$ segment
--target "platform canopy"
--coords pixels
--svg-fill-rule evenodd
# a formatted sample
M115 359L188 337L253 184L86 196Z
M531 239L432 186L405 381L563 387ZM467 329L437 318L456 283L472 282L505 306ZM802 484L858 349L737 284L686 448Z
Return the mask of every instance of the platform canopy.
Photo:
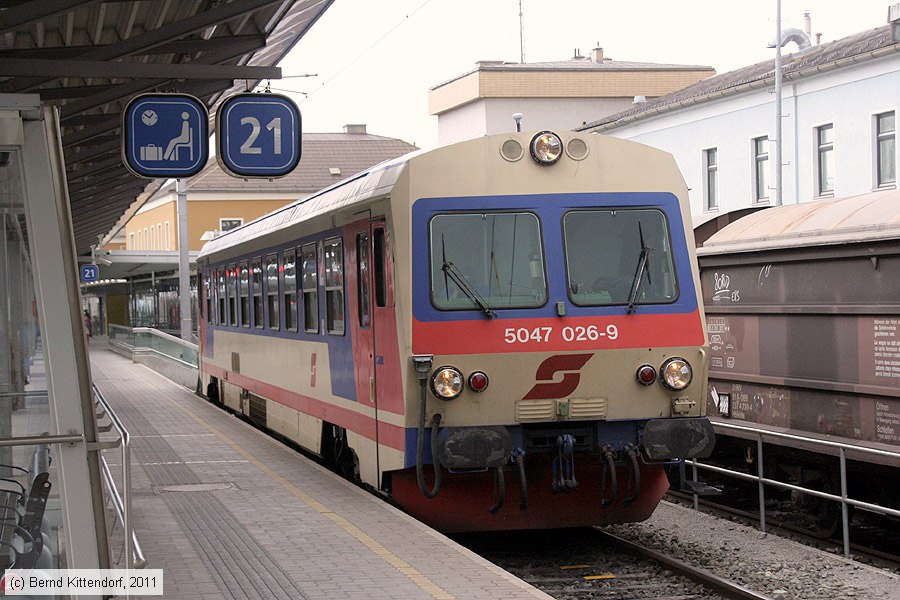
M76 252L83 256L133 213L163 182L136 177L122 164L120 140L123 108L133 96L147 92L174 92L191 94L202 100L213 116L216 105L227 96L253 88L258 82L283 76L276 65L330 6L331 0L0 0L0 94L38 94L42 102L59 108Z

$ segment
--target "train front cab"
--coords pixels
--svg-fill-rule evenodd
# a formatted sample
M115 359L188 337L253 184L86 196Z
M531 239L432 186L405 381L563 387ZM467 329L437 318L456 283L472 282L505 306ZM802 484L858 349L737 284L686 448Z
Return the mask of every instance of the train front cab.
M385 474L393 498L408 512L445 531L558 527L643 520L649 516L668 487L662 464L677 459L709 455L713 431L705 416L706 340L693 251L687 242L686 189L670 156L626 141L572 134L561 145L577 140L588 147L573 159L570 153L551 166L503 155L510 140L526 146L531 136L522 135L468 142L472 155L495 157L482 164L439 151L413 159L410 189L410 239L397 235L397 262L409 271L412 359L407 363L405 468ZM653 182L634 176L654 172ZM499 184L480 187L472 181Z

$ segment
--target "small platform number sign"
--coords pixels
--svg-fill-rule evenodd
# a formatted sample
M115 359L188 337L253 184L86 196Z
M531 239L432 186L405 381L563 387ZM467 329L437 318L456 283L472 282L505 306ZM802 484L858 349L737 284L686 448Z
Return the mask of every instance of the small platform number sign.
M276 94L248 94L235 95L227 99L218 110L216 121L216 133L218 148L217 159L222 167L233 176L244 178L270 178L283 176L291 172L300 161L301 149L301 114L295 103L287 97Z
M80 266L81 281L86 283L98 281L99 277L99 267L95 264L88 264Z
M127 167L138 176L153 178L177 178L190 177L203 169L208 159L208 112L205 105L195 97L183 94L144 94L136 97L129 102L123 115L123 158Z

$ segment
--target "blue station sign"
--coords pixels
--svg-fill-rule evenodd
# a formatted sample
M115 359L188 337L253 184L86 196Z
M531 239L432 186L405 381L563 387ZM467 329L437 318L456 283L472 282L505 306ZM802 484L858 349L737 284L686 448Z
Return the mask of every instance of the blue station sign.
M138 176L153 178L179 178L190 177L203 169L209 157L208 136L208 113L204 104L193 96L182 94L142 94L131 100L125 110L123 118L123 138L122 147L124 164Z
M301 155L301 114L295 103L285 96L274 94L248 94L235 95L225 100L217 112L216 121L216 134L218 147L217 160L226 172L234 176L244 178L273 178L287 175L298 165Z
M95 264L87 264L80 267L80 274L82 282L95 282L99 280L99 267Z

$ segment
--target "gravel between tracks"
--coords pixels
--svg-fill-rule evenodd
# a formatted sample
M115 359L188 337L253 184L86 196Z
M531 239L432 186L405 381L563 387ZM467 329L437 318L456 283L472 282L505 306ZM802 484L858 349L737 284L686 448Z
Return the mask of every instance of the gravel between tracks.
M900 600L900 576L850 560L739 524L663 501L650 519L641 523L605 527L604 530L633 539L676 558L705 568L718 575L778 599L803 600L849 598L864 600Z

